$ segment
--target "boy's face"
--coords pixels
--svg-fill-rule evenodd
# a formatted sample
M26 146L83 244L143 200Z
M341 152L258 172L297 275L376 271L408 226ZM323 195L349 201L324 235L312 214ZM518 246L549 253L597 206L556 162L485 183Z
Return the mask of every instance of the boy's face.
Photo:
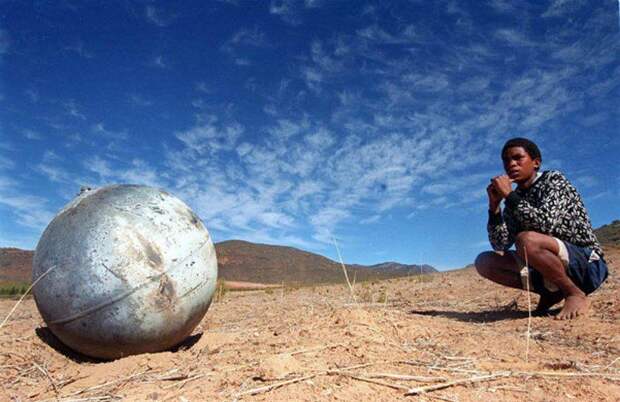
M510 178L512 180L518 184L525 183L535 175L540 164L540 158L532 159L531 157L524 148L519 146L520 147L514 147L508 148L502 156L504 168L506 173Z

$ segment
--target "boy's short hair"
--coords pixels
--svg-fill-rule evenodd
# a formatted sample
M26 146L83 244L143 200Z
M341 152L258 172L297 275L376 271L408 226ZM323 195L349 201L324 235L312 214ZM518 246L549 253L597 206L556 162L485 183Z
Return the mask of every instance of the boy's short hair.
M502 149L501 154L502 160L505 153L509 148L518 147L522 147L528 154L533 160L538 158L542 164L542 157L539 149L537 145L532 141L526 138L517 137L508 140L504 145Z

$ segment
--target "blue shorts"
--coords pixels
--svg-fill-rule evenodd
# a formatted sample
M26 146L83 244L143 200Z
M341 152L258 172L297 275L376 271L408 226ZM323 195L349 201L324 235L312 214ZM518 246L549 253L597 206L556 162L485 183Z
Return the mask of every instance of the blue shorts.
M587 295L598 289L608 276L608 268L603 258L591 258L593 251L590 247L580 247L564 241L563 242L567 249L569 258L568 265L566 269L567 274L575 284L578 287ZM545 287L542 275L533 268L529 269L532 286L537 293L549 293L549 290ZM594 256L597 256L595 252Z

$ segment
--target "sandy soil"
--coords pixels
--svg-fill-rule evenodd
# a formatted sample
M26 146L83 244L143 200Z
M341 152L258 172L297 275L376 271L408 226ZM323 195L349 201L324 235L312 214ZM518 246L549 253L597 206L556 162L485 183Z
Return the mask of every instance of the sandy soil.
M72 353L56 343L40 318L32 299L22 303L7 325L0 330L0 400L258 400L398 400L403 399L460 401L481 400L618 400L620 396L620 280L613 273L620 265L620 252L608 253L613 274L603 288L591 296L594 311L589 316L568 322L558 321L548 317L533 317L528 355L526 339L528 319L526 296L522 292L497 287L481 279L472 270L468 270L355 286L356 302L352 301L348 289L342 286L238 292L226 292L215 302L191 338L177 350L129 357L110 362L97 362ZM4 317L16 302L5 300L0 302L0 317ZM428 389L420 396L404 396L409 389ZM427 388L442 385L444 389Z
M251 282L241 281L226 281L222 280L222 285L225 289L230 290L252 290L271 289L275 289L283 287L282 285L267 284Z

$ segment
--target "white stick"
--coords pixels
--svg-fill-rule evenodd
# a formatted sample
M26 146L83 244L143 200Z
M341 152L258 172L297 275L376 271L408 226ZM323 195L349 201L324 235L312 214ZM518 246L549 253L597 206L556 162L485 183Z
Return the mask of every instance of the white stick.
M0 325L0 329L3 327L10 317L14 312L18 306L22 301L29 293L34 286L44 277L55 268L58 266L54 265L51 267L36 279L30 286L25 293L24 293L5 318Z
M344 273L347 284L349 288L352 299L355 301L355 297L354 290L349 280L347 271L345 266L338 246L335 237L332 236L332 240L337 251L338 256Z
M524 245L525 264L525 268L527 271L526 284L526 289L528 305L528 320L527 324L526 345L526 353L525 360L527 364L529 361L529 351L531 331L531 323L532 319L531 308L531 300L530 289L529 282L530 284L529 266L527 256L527 251Z

